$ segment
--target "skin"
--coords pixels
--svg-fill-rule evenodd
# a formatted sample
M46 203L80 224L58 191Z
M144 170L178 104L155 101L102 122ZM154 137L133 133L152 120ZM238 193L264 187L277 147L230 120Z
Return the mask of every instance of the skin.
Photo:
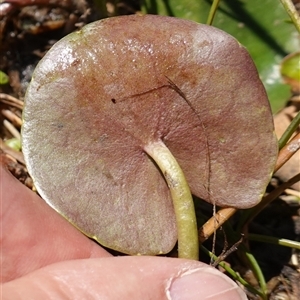
M247 299L243 292L226 276L215 269L200 262L190 260L161 257L114 257L101 247L86 237L50 207L38 196L13 177L1 163L0 167L1 233L1 299L128 299L220 299L224 300Z

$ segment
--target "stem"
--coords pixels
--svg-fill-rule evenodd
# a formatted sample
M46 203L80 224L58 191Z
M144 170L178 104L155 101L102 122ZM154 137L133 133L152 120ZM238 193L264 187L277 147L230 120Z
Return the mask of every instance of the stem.
M286 11L289 15L294 25L300 34L300 18L298 13L292 1L293 0L280 0Z
M212 25L214 17L218 7L220 0L213 0L213 3L212 3L208 18L206 24L208 25Z
M283 246L300 250L300 242L295 241L282 238L275 237L249 233L248 235L248 239L254 241L262 242L267 243Z
M275 166L275 170L279 170L296 152L300 149L300 132L294 136L288 144L287 144L280 150L278 158Z
M239 275L239 273L235 272L231 267L230 269L229 265L222 261L217 264L224 268L227 273L231 275L231 277L237 281L238 281L247 289L252 293L256 295L258 295L262 298L265 299L265 295L260 291L254 288L252 285ZM218 257L210 251L201 245L201 250L205 253L211 258L215 261L219 260L218 259Z
M169 187L174 207L176 217L178 236L178 257L191 259L195 260L199 260L199 247L197 225L193 199L189 187L182 170L173 155L163 142L159 140L156 142L150 143L144 147L145 152L155 161L162 173Z
M253 208L248 210L244 213L242 218L239 223L238 229L241 230L242 227L245 227L245 223L247 222L247 224L268 204L281 194L283 190L289 187L293 184L299 181L299 174L298 174L287 182L263 198L259 204ZM216 215L211 218L200 228L199 232L200 242L204 242L210 236L232 216L236 213L237 209L233 208L223 208L218 211ZM296 153L299 149L299 145L300 133L298 133L279 153L275 167L273 173L275 173L285 162L289 160L292 155Z
M206 240L223 224L238 210L234 208L224 208L222 209L221 209L212 217L205 223L199 231L199 239L201 243L202 243Z
M253 272L254 272L255 276L257 278L263 297L261 297L265 300L267 300L267 285L264 276L260 267L257 261L251 252L247 251L245 251L244 254L246 258L250 264L251 267Z
M295 118L294 117L292 121L281 137L278 143L279 143L279 149L281 150L286 144L290 138L297 129L300 124L300 113L299 111Z

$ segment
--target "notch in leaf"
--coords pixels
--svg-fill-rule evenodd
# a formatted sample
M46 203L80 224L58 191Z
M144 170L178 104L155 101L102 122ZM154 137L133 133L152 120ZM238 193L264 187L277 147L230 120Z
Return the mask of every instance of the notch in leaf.
M267 97L254 65L247 51L233 38L224 32L212 27L170 17L137 15L105 19L88 25L57 42L38 65L26 95L22 133L24 155L30 173L41 196L55 209L86 234L108 247L125 253L154 255L169 252L174 246L179 235L179 256L197 258L197 242L190 251L181 238L197 240L197 231L190 189L193 194L219 206L229 206L239 208L248 208L259 202L271 175L277 154L277 142L273 132L273 121Z

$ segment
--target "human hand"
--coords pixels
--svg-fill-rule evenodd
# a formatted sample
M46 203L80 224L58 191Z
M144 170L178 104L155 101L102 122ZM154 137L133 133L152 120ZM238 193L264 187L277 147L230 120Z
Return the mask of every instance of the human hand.
M217 270L203 263L189 260L161 257L140 257L134 256L114 257L105 250L89 239L69 223L36 195L17 180L0 163L1 211L1 269L2 299L107 299L111 300L118 299L130 300L141 299L200 299L227 300L247 299L244 293L234 282Z

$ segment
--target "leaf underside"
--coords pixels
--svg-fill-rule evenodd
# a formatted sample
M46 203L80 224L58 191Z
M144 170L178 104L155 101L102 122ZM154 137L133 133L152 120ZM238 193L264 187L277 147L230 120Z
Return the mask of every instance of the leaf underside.
M176 242L177 232L173 207L167 184L154 162L144 151L145 146L161 139L175 156L184 172L193 194L218 205L245 208L255 205L261 198L271 174L277 154L277 142L273 132L272 116L266 94L249 54L234 38L216 28L174 18L147 15L110 18L87 25L81 30L67 36L54 45L37 67L26 95L22 133L24 154L29 171L41 196L53 207L86 234L108 247L125 253L150 255L169 252Z

